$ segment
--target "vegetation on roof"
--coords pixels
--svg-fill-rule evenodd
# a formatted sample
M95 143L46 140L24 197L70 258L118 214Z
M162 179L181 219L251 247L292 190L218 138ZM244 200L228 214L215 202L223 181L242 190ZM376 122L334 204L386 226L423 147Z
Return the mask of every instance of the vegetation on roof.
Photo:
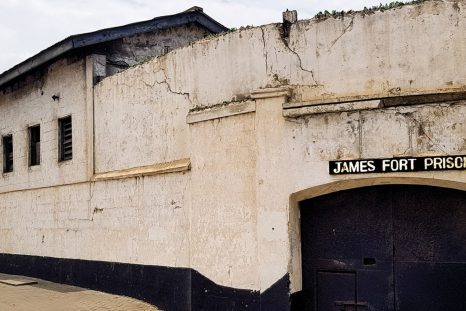
M416 4L422 3L431 0L414 0L409 2L397 1L393 1L389 3L384 4L380 3L378 6L366 7L362 10L358 11L349 10L351 11L339 11L333 10L330 12L326 10L324 12L320 11L315 16L316 19L326 19L331 17L336 18L342 17L345 15L350 15L354 13L359 13L370 14L379 11L383 12L383 11L401 7L405 5Z

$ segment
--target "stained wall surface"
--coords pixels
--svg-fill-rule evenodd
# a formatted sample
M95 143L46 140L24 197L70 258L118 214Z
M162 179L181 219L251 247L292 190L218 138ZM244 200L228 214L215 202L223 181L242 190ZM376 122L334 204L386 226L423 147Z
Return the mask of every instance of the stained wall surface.
M89 161L87 154L87 137L86 133L88 126L87 103L88 99L86 73L86 60L65 59L50 66L40 78L29 76L26 86L8 91L0 96L0 135L13 135L13 145L14 167L13 172L4 174L0 180L0 192L5 193L10 191L44 187L87 181L89 177L88 171ZM75 148L73 150L73 159L69 161L58 163L58 119L67 116L72 116L72 130ZM40 125L41 137L41 165L29 167L29 159L28 126ZM4 157L1 157L0 161L2 169Z

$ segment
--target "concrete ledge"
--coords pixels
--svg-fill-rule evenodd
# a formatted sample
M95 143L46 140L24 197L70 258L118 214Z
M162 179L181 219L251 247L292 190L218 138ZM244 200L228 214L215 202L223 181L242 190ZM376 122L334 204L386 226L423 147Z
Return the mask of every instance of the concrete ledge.
M381 107L388 107L406 105L413 105L434 103L450 101L458 101L466 99L466 91L463 89L455 89L448 92L444 90L440 90L436 93L403 94L388 97L376 94L359 96L352 96L323 99L319 99L303 102L287 102L283 104L283 109L299 108L311 106L318 106L334 104L352 103L361 102L366 102L374 100L381 100Z
M381 107L381 100L369 100L367 101L363 101L342 103L328 104L307 106L303 105L298 108L284 109L283 112L284 117L294 118L306 115L321 114L326 113L351 111L360 110L376 109Z
M207 108L203 110L191 112L187 115L186 122L189 124L210 120L231 116L241 114L247 113L255 111L255 101L251 100L242 102L234 103L217 107Z
M142 176L148 176L153 175L171 173L176 172L189 171L191 163L189 158L186 159L182 159L169 162L159 163L154 165L137 167L123 170L119 170L108 172L95 174L92 179L94 181L109 180L126 178Z
M429 104L433 103L446 102L459 101L466 100L466 91L460 92L440 93L430 94L426 94L407 96L403 96L384 98L383 101L383 107L390 107L404 105L410 105Z
M269 88L259 89L251 93L251 98L256 99L279 97L283 96L286 97L290 97L291 93L289 87L279 87L275 88Z
M335 98L317 99L309 101L301 102L289 102L283 103L283 109L299 108L311 106L316 106L336 104L351 103L371 101L375 99L380 99L381 97L365 95L363 96L347 96Z

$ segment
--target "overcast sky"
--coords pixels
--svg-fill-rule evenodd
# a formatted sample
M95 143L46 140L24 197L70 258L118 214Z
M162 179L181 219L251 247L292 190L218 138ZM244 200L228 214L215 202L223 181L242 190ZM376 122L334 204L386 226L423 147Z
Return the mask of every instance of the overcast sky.
M174 14L196 5L204 8L204 12L229 28L250 25L256 26L281 21L281 12L287 9L297 9L299 20L313 17L317 12L325 10L358 10L366 6L370 6L388 2L379 0L279 0L175 0L169 1L149 0L5 0L0 0L0 73L70 35L106 28L149 19L159 16Z

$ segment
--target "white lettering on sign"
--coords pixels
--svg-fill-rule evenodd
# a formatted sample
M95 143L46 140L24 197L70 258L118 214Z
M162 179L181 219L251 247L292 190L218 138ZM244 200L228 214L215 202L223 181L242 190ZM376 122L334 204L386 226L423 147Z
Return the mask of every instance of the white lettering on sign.
M466 156L458 156L456 157L446 157L440 158L442 157L425 158L424 161L424 167L426 170L431 169L435 170L450 169L466 169Z
M466 155L458 155L454 156L441 156L419 157L387 158L383 159L350 160L329 161L329 170L330 174L353 174L362 173L407 172L429 171L448 170L466 170Z
M385 159L383 160L382 161L382 171L385 172L389 171L393 172L402 171L413 171L414 169L414 164L416 159Z
M342 162L336 161L335 163L336 167L333 171L334 174L349 173L366 173L375 171L375 166L374 161L370 160L363 160L359 161L347 162Z

